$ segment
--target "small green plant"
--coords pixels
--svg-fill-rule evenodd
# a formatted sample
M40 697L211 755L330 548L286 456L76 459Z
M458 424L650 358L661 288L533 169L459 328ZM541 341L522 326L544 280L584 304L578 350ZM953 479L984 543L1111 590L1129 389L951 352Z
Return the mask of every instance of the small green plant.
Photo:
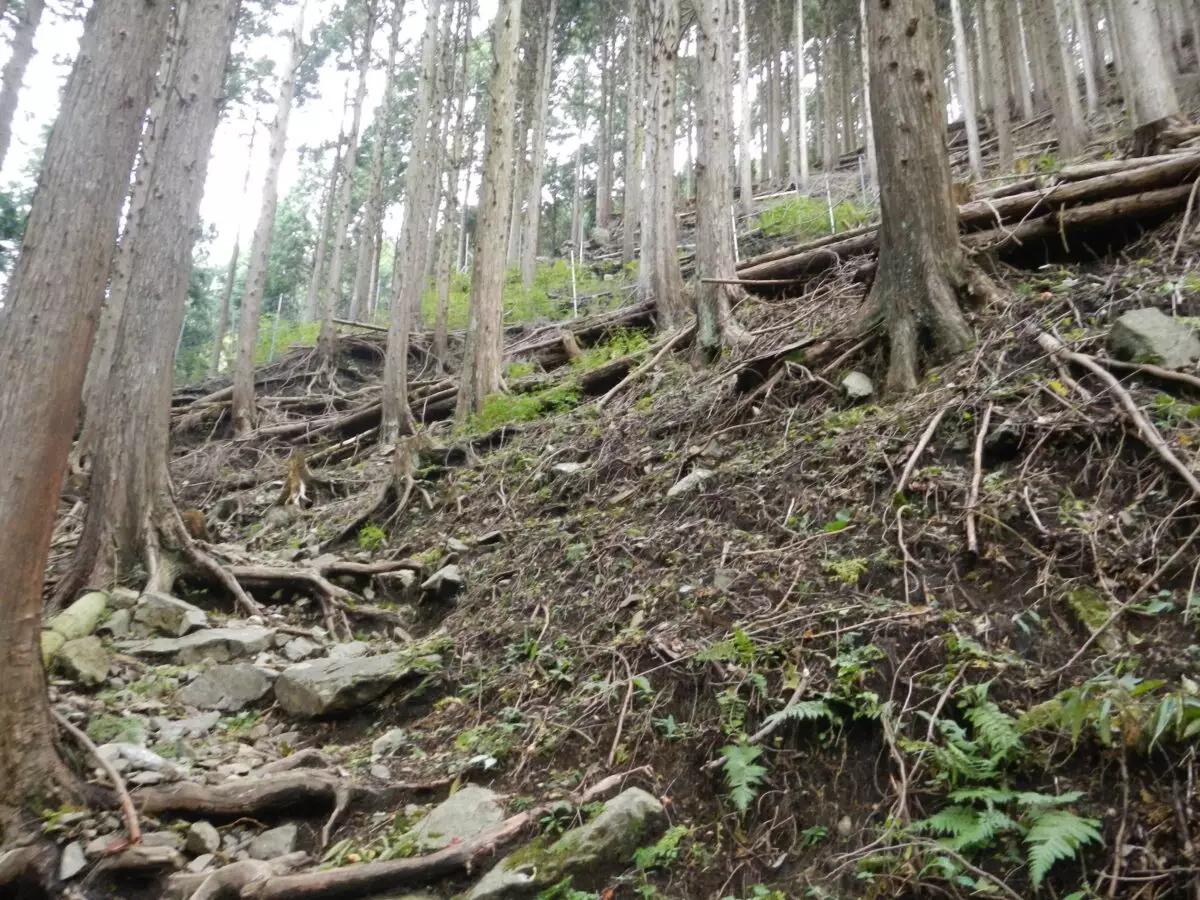
M837 580L848 585L856 584L869 567L869 559L861 557L855 558L837 558L826 560L823 566L824 570Z
M571 361L572 369L583 372L592 371L612 361L649 349L651 343L645 333L628 329L618 329L609 336L607 340L584 351L583 355Z
M669 869L680 857L682 841L690 834L690 829L681 825L676 825L668 830L655 844L638 849L634 855L634 863L636 868L643 872L655 869Z
M797 197L782 200L770 205L750 223L752 228L760 229L769 237L817 237L831 233L829 204L825 200L811 197ZM850 200L845 200L834 205L832 213L837 232L847 231L869 223L877 215L874 208L861 206Z
M470 429L479 432L491 431L504 425L535 420L545 416L568 411L578 406L580 399L579 391L573 384L564 383L536 393L524 394L514 394L496 393L485 398L482 411L470 420Z
M757 763L763 752L761 747L746 745L728 745L720 751L725 760L724 777L731 801L738 812L745 812L757 796L767 774L767 769Z
M380 526L369 524L363 526L359 532L357 539L358 545L361 550L371 552L380 550L386 542L387 534Z

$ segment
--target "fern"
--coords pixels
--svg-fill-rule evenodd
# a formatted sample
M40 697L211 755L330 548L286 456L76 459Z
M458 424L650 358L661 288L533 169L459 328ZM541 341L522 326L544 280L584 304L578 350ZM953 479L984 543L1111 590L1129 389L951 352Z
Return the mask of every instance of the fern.
M984 701L968 708L964 714L973 727L978 740L997 758L1006 758L1020 749L1022 744L1022 738L1015 719L1002 711L997 704L991 701Z
M913 824L914 829L941 835L943 844L956 851L989 846L998 834L1020 830L1018 823L1004 812L994 809L978 810L962 806L949 806L928 819Z
M826 702L818 700L798 702L767 717L763 724L763 728L774 727L781 722L796 721L806 721L822 719L833 720L834 714Z
M756 763L763 751L761 747L741 745L728 745L720 751L726 762L724 769L725 781L735 808L740 812L747 810L757 795L768 769Z
M1100 822L1095 819L1081 817L1067 810L1053 809L1036 815L1024 839L1028 849L1028 859L1031 882L1035 887L1039 886L1054 863L1066 859L1073 859L1081 847L1089 843L1103 844L1103 839L1099 831Z

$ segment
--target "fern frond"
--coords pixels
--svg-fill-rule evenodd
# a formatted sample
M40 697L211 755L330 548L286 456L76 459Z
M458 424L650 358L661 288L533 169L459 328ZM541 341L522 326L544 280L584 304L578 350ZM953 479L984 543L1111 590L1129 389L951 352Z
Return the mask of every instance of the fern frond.
M775 727L778 723L790 721L802 721L822 719L830 720L834 719L834 714L826 702L817 700L800 701L767 717L764 723L764 727Z
M1008 803L1017 796L1014 792L1004 789L988 787L983 787L958 790L950 793L949 798L956 803L971 802L983 802L990 808L997 804Z
M1100 822L1095 819L1081 817L1069 811L1055 809L1036 815L1024 839L1028 849L1028 858L1031 882L1035 887L1039 886L1052 866L1057 862L1066 859L1074 859L1082 846L1089 843L1103 844L1103 838L1099 830Z
M1085 796L1083 791L1070 791L1061 794L1055 795L1032 792L1017 792L1013 796L1020 806L1033 810L1047 810L1051 808L1067 805L1077 802Z
M762 753L762 748L757 746L731 745L720 750L726 761L724 768L725 781L735 808L740 812L744 812L754 800L767 773L767 769L756 762Z
M973 726L976 734L985 746L996 756L1005 757L1020 749L1022 744L1022 736L1016 725L1016 721L991 700L968 708L965 714Z
M914 824L914 829L941 835L943 845L957 851L990 845L997 834L1017 830L1017 823L1009 816L998 810L986 810L982 811L960 806L951 806L940 811L932 817Z

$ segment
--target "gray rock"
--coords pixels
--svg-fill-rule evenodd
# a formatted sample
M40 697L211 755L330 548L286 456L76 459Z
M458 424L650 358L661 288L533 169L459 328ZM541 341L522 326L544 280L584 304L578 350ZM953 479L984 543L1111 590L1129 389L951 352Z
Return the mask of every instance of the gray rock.
M185 840L181 835L173 831L151 831L143 834L141 844L145 847L165 847L178 852L184 850Z
M398 728L393 728L378 738L372 743L371 754L372 761L378 761L395 755L398 750L406 744L408 739L405 730Z
M859 400L871 397L875 391L873 383L869 377L859 371L851 371L841 381L842 388L850 399Z
M196 606L169 595L159 593L147 592L140 599L133 613L134 621L158 632L178 637L208 626L208 615Z
M377 764L370 767L369 771L372 776L373 777L381 781L388 781L391 777L391 772L387 767L381 764Z
M320 648L315 642L303 637L296 637L288 642L283 648L283 655L292 662L299 662L311 658L319 652Z
M350 642L333 644L329 649L328 653L328 657L332 659L352 659L364 657L370 652L370 645L361 641Z
M586 467L582 464L577 462L566 462L557 464L552 467L552 471L556 474L562 476L571 476L579 473Z
M95 858L103 855L109 847L123 840L123 835L115 833L107 833L96 837L89 841L84 850L85 854L88 858Z
M571 830L547 847L545 841L534 843L508 856L489 871L469 894L469 900L504 900L508 898L529 897L569 876L574 876L573 887L586 890L590 886L586 877L611 864L627 864L636 849L655 839L666 822L665 810L657 799L642 789L632 787L607 803L598 817L588 824Z
M132 613L130 609L116 609L100 627L97 631L109 634L116 638L124 638L130 636L132 623Z
M192 823L188 830L185 843L185 850L190 854L197 856L208 854L215 854L221 847L221 838L219 832L211 823L202 820Z
M1112 327L1109 338L1110 349L1117 358L1136 362L1157 364L1170 369L1186 368L1200 358L1200 338L1188 327L1155 308L1146 308L1128 312L1119 317Z
M271 629L255 626L237 628L206 629L178 638L163 638L129 644L123 648L135 655L155 659L172 659L183 665L198 663L208 658L218 663L255 655L268 647L274 635Z
M703 484L714 476L716 472L706 469L697 467L668 490L667 497L672 498L700 488Z
M115 609L132 609L137 603L141 595L135 590L125 587L119 587L109 590L109 604Z
M140 771L131 776L127 779L130 784L141 787L160 784L166 780L166 776L161 772L149 771Z
M215 854L207 853L198 856L185 866L185 870L190 873L197 874L202 873L213 867L216 860Z
M492 791L469 783L437 807L411 830L411 835L422 852L431 852L442 849L458 842L464 842L501 823L506 815L498 795Z
M281 857L294 851L298 835L298 827L293 824L287 824L264 832L253 839L247 848L250 858L266 861Z
M399 681L407 676L436 669L441 661L438 655L416 656L402 651L377 656L355 659L330 658L296 665L284 671L277 681L275 688L276 700L286 713L298 716L315 717L355 709L380 697Z
M188 737L195 738L204 736L216 726L220 719L220 713L215 711L183 720L173 721L159 716L151 720L158 733L159 740L168 743L173 743Z
M82 844L78 842L71 842L65 846L59 863L59 880L68 880L79 874L88 864Z
M56 667L74 681L85 686L96 686L104 683L109 673L110 661L100 639L93 635L68 641L58 650L55 659Z
M179 779L185 774L183 769L174 763L165 759L152 751L132 743L109 743L96 748L99 754L111 762L124 759L134 770L160 773L170 779Z
M465 581L458 565L452 564L440 569L428 578L421 586L422 592L435 594L442 598L450 598L461 592L465 587Z
M236 712L267 695L271 689L270 680L259 669L247 664L217 665L203 673L196 679L176 693L177 700L186 705L201 709Z
M465 553L469 551L469 546L461 540L457 538L450 538L447 543L447 546L450 551L457 553Z

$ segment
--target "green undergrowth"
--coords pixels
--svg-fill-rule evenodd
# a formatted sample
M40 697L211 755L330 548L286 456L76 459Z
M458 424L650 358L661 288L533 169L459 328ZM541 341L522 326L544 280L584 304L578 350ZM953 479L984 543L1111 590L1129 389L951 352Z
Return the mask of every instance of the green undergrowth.
M262 316L259 327L259 335L254 357L255 365L262 365L272 360L272 339L274 335L274 358L278 358L283 353L293 346L312 347L316 345L321 327L319 322L304 322L289 320L280 320L276 332L275 316Z
M769 237L786 237L813 238L854 229L871 222L878 216L877 208L861 205L852 200L845 200L833 205L832 216L835 226L832 230L830 224L831 214L829 204L825 199L809 197L796 197L778 201L770 205L750 222L751 229L760 230Z

